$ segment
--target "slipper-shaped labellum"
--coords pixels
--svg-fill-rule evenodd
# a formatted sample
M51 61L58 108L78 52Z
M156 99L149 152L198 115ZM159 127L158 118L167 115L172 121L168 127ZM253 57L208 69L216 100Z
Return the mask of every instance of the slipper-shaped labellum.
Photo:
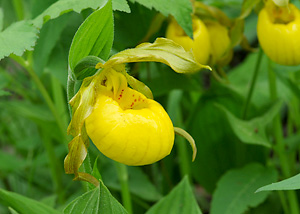
M193 21L193 41L189 36L188 37L184 31L175 20L176 19L172 19L171 23L169 24L166 32L166 36L167 38L172 40L180 45L187 51L191 50L192 49L194 56L197 62L201 64L205 64L207 63L209 59L211 46L210 43L210 37L207 29L204 23L198 18L193 18L192 23Z
M206 22L205 23L206 27L209 33L211 46L211 64L214 64L219 62L220 61L224 61L224 58L226 58L225 61L227 61L222 63L224 64L228 64L231 59L231 55L229 50L231 41L230 41L228 29L226 27L215 21L208 21Z
M97 92L95 104L92 112L85 122L86 131L88 135L99 150L106 156L116 161L129 165L145 165L150 164L162 159L170 153L173 146L174 138L174 130L173 125L168 115L162 106L154 100L146 98L143 94L128 87L126 77L122 74L111 69L105 72L101 81L102 87Z
M273 2L269 1L264 8L260 11L257 26L257 30L258 38L262 48L268 57L275 62L279 64L286 65L296 65L300 64L300 13L299 9L292 4L290 4L286 7L279 7L274 5Z

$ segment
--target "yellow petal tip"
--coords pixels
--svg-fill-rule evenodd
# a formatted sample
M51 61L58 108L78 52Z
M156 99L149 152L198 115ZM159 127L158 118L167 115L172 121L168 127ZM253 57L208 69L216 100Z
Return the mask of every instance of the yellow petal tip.
M104 66L104 64L100 62L97 64L96 64L95 68L98 69L105 67Z

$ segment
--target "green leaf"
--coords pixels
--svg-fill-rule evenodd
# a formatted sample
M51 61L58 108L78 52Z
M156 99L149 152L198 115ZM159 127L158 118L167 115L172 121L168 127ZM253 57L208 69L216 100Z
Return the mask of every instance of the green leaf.
M229 111L224 107L220 105L217 106L226 114L226 115L231 127L238 138L244 143L262 145L262 146L271 147L271 143L270 143L266 134L266 128L267 124L271 122L274 117L278 114L282 105L282 102L277 102L277 103L273 105L273 107L269 109L270 110L260 117L257 117L252 119L248 121L245 121L238 118Z
M49 73L52 75L57 79L58 79L62 86L66 87L68 73L66 72L66 68L68 68L68 64L67 57L68 59L69 48L64 47L61 45L57 45L53 50L48 60L48 64L45 69L46 74L47 73Z
M238 93L246 97L250 87L250 79L252 78L255 67L256 62L258 53L251 53L253 54L248 54L247 58L241 63L236 67L232 69L228 76L230 84L230 88L234 89ZM268 57L264 54L263 54L257 78L256 84L251 102L253 104L257 107L261 108L268 104L270 99L269 87L268 82L268 72L266 72L268 68ZM281 82L279 78L277 80L277 90L279 99L289 103L293 96L293 95L287 86ZM279 66L274 64L276 71L280 71L282 72L299 70L300 66Z
M150 61L163 63L171 67L175 72L180 73L193 73L198 71L203 68L212 69L208 66L199 64L195 60L193 55L191 51L188 52L183 49L183 47L177 44L171 40L164 38L157 38L154 43L143 43L134 48L124 50L112 56L104 65L100 63L95 68L105 68L114 67L121 64L133 62L146 62Z
M264 184L269 183L277 179L277 173L275 169L271 168L266 168L259 164L250 164L242 168L228 171L220 180L218 183L217 188L213 196L211 207L211 214L237 214L244 213L250 207L255 207L261 203L267 198L268 194L267 192L263 193L255 194L255 190L260 186Z
M160 199L161 195L144 172L138 167L133 167L127 166L129 177L129 188L131 193L147 201L156 201ZM116 167L114 167L114 165L113 161L105 157L101 156L101 161L100 159L101 164L101 171L103 179L103 181L105 185L112 189L119 191L121 190L121 186L117 175Z
M42 74L48 62L50 56L61 35L62 32L66 26L70 18L69 14L64 15L66 16L62 16L54 20L52 20L46 23L41 30L39 36L39 38L33 52L33 65L34 71L38 73L40 75ZM54 53L57 54L59 53Z
M290 89L291 92L299 99L300 99L300 90L297 84L298 83L296 83L290 79L288 75L291 73L288 72L284 74L282 71L283 70L276 70L276 75L280 81L281 82L289 89Z
M0 59L1 59L13 53L14 54L20 56L24 53L25 50L33 50L33 46L34 46L37 39L38 29L34 26L32 25L30 21L21 21L13 24L0 33Z
M74 37L71 46L69 54L69 65L72 72L77 64L82 58L91 55L99 57L105 61L108 57L112 46L113 40L113 26L112 5L110 0L107 4L91 14L83 23L79 28Z
M41 28L44 23L51 19L53 19L71 11L76 11L74 12L80 13L83 9L90 8L95 9L99 7L103 7L106 4L107 0L83 0L85 1L79 0L59 0L46 9L46 10L33 20L33 24L39 28Z
M64 214L80 213L99 214L126 214L127 212L117 200L113 197L109 191L101 181L100 180L100 185L96 188L88 192L77 198L68 205L67 206L64 210Z
M171 15L175 18L178 23L184 30L188 36L192 38L193 36L192 22L191 15L193 11L192 4L190 0L171 0L173 1L167 0L150 0L152 1L146 0L130 0L133 2L137 2L141 4L150 9L154 8L165 16Z
M13 208L10 207L8 208L11 214L20 214L18 212L13 209Z
M123 12L130 13L131 11L129 6L127 2L127 0L112 0L112 4L113 10L118 10Z
M11 207L19 213L22 214L29 214L27 213L34 214L57 214L61 213L48 206L42 203L26 197L13 192L5 191L7 190L0 189L0 201L2 201L6 204Z
M169 194L160 200L160 201L150 208L146 214L160 214L165 213L180 214L187 213L200 214L202 213L200 209L194 196L194 194L190 186L187 175L183 179Z
M241 96L228 88L220 85L212 85L210 89L202 95L198 102L194 107L194 111L191 115L190 119L191 119L187 130L195 140L197 148L197 156L191 170L194 177L207 191L211 193L214 191L216 184L222 175L228 170L238 166L245 165L251 162L256 162L265 163L266 155L266 149L265 147L241 143L232 130L224 112L216 106L216 103L226 107L228 109L235 115L241 115L242 113L241 103L246 102ZM251 104L249 110L249 115L253 115L254 109Z
M257 190L256 192L266 191L279 190L295 190L300 189L300 174L296 175L287 179L283 180L279 182L273 183L262 187Z
M77 80L82 80L87 77L90 76L94 75L96 73L97 69L95 69L95 67L99 62L104 63L104 61L98 57L94 56L86 56L77 63L74 69L74 74Z

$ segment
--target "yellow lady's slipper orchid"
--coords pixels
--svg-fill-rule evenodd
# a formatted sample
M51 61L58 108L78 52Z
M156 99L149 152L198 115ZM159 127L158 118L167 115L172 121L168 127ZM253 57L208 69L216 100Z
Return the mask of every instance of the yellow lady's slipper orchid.
M289 4L288 7L278 7L274 5L273 1L268 1L265 6L260 12L258 17L257 30L258 38L262 48L268 57L275 62L279 64L286 65L296 65L300 64L300 11L293 4Z
M108 157L116 161L129 165L145 165L150 164L162 159L170 153L173 146L174 138L174 129L171 121L168 115L162 106L154 100L146 98L143 94L132 89L127 86L127 81L123 74L110 69L103 77L101 90L97 94L94 108L92 112L85 122L86 131L88 135L99 150Z
M215 64L216 63L220 60L225 57L225 56L229 51L230 44L231 42L229 36L228 29L224 26L217 22L213 21L206 21L205 24L209 33L211 45L211 54L212 58L211 59L211 64Z
M105 63L99 62L95 67L98 71L92 76L86 77L83 81L80 89L74 97L69 101L72 108L72 119L68 128L68 134L72 135L74 139L68 144L69 152L64 161L64 167L67 174L75 174L75 179L88 181L95 184L99 181L92 176L83 172L79 172L79 169L87 155L90 138L98 149L109 158L128 165L144 165L153 163L162 159L170 153L174 143L174 137L175 133L184 136L189 142L193 151L192 161L196 155L197 150L193 138L186 132L180 128L174 127L168 115L161 105L152 99L153 98L151 90L143 83L126 73L125 67L125 63L151 61L164 63L172 68L175 72L182 73L192 73L198 71L202 68L210 69L209 66L199 64L194 58L192 52L187 52L179 45L170 40L163 38L159 38L153 43L143 43L134 48L122 51L114 55Z
M167 38L172 40L180 45L187 51L191 50L192 48L194 56L197 62L201 64L206 64L208 61L210 54L211 47L210 42L209 34L207 29L204 23L198 18L193 18L193 40L189 37L186 35L184 31L174 19L171 22L168 26L166 33Z

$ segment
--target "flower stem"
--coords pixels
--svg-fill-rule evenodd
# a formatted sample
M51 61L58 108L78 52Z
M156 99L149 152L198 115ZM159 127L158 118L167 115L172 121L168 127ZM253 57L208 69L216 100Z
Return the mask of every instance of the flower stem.
M70 69L68 72L67 87L67 97L68 103L75 94L75 82L76 82L73 76L72 75ZM72 116L71 106L69 105L68 104L70 116Z
M62 171L61 164L58 164L57 161L58 160L55 153L53 144L51 140L44 130L42 132L42 140L44 144L46 151L48 157L51 174L53 180L54 186L55 191L58 197L58 200L62 205L64 201L64 189L62 181L62 177L61 173Z
M10 57L20 64L23 68L25 68L36 85L38 89L42 95L46 102L55 119L63 137L65 142L66 142L68 141L68 137L66 132L67 128L67 127L64 126L64 123L59 114L51 98L43 84L32 68L30 64L21 57L20 56L12 55Z
M251 100L253 92L255 87L258 74L260 65L261 64L262 54L263 52L261 48L259 48L259 52L257 58L254 71L251 82L249 91L248 92L245 104L243 109L242 118L242 119L246 119L247 115L247 113Z
M53 96L54 104L57 110L63 124L63 127L68 127L68 123L69 119L67 109L66 100L63 88L61 84L56 77L52 76L51 77L52 92Z
M15 55L9 56L18 63L27 71L39 90L47 104L54 117L59 128L65 143L68 141L67 133L66 132L67 126L66 122L67 118L59 114L56 107L62 105L61 103L63 98L59 94L55 94L54 96L57 102L57 106L54 104L51 98L43 84L32 68L29 62L23 58ZM42 135L44 144L48 157L52 176L54 183L55 189L58 196L59 201L62 202L64 201L64 195L61 172L62 170L57 162L57 158L54 151L54 146L51 139L48 138L43 131ZM57 81L53 80L52 84L53 90L55 87L54 93L58 92L62 89L57 87Z
M273 122L273 128L275 140L275 145L274 149L277 154L278 154L282 171L285 178L287 178L291 176L291 170L289 164L289 162L286 155L285 146L283 140L283 134L281 125L280 114L277 114L274 119ZM270 96L271 100L275 101L278 98L277 95L276 76L273 70L271 65L271 61L269 60L268 72L269 80ZM290 206L291 214L299 214L299 209L297 200L297 196L295 192L296 191L287 191L288 203L289 201Z
M123 204L125 208L128 212L130 214L132 214L132 206L131 197L129 189L128 178L127 166L121 163L117 162L115 162L119 179L121 186L121 191Z
M174 90L170 92L168 99L167 111L169 115L172 119L174 124L175 125L179 127L183 127L182 112L180 105L183 95L183 91L181 90ZM176 141L175 145L177 148L178 153L180 162L179 167L182 178L186 175L188 175L190 179L190 164L191 160L188 156L187 146L184 138L180 137L175 139L177 140ZM176 108L173 107L176 106Z

